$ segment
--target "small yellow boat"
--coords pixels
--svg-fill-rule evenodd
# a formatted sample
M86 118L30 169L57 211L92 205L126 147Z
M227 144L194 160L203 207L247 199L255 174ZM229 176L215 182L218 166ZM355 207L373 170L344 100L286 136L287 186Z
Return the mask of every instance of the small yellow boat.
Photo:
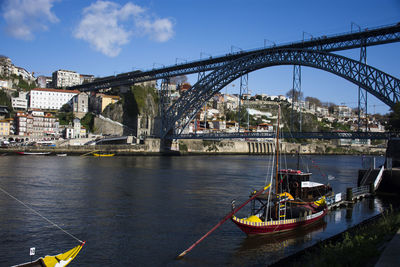
M111 157L115 155L114 153L110 154L103 154L97 153L93 153L93 156L98 157Z

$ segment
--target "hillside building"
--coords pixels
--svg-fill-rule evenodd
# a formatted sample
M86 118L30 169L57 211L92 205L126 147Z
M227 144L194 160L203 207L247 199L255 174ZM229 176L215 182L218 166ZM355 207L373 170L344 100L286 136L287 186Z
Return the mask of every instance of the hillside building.
M17 133L16 134L20 136L30 136L36 138L50 137L54 137L58 136L59 132L59 124L58 119L53 116L53 115L49 113L45 113L42 111L35 110L28 113L24 112L18 112L16 115L16 123L17 127L16 129Z
M11 124L10 120L5 119L1 119L3 120L0 120L0 136L6 136L10 135Z
M52 77L53 85L56 88L64 88L73 86L82 84L81 83L81 78L80 74L74 71L64 70L59 70L52 73Z
M74 96L80 94L80 92L76 90L64 90L60 89L42 88L36 88L31 90L30 99L30 109L58 110L65 104L69 103Z
M113 104L119 101L121 97L113 95L109 95L98 93L100 94L93 94L90 98L90 106L93 111L99 114L110 104Z
M52 77L44 76L41 76L37 77L37 81L36 79L39 88L51 88L52 86Z
M19 96L17 97L12 97L11 100L12 106L14 110L27 110L28 106L29 97L29 93L27 92L19 92Z
M74 113L76 117L81 118L88 112L89 108L89 97L87 93L83 92L81 92L73 97L72 100L72 105L73 113Z
M33 74L24 69L25 68L15 66L12 62L10 58L0 55L0 76L8 77L12 75L15 75L20 77L24 80L29 82L34 81L34 79Z

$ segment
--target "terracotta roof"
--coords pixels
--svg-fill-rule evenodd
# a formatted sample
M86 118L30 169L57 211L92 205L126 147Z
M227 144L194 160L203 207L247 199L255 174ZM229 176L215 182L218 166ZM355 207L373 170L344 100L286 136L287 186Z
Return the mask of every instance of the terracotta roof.
M76 90L66 90L60 89L44 88L35 88L30 91L39 91L56 92L69 93L73 93L77 94L81 93L80 91Z

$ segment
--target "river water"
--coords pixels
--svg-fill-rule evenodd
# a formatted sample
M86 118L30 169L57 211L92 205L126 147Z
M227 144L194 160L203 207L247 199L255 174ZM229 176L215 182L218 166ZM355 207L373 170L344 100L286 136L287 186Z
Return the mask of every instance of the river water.
M237 204L245 201L252 190L261 188L264 184L268 167L269 156L195 156L173 157L123 157L101 158L71 156L67 157L35 156L2 156L0 160L0 187L76 237L87 242L79 254L69 266L221 266L264 266L314 243L338 233L355 224L378 213L385 202L377 198L359 201L351 211L344 209L330 212L321 223L310 229L290 236L270 238L263 237L249 238L229 220L178 262L175 257L208 231L231 210L231 202L234 198ZM25 207L7 194L0 192L0 266L7 266L30 261L29 250L31 246L37 248L35 257L58 254L78 245L77 241ZM335 192L345 192L346 188L356 186L357 172L361 165L361 156L304 156L301 161L313 174L312 180L331 184ZM284 160L289 168L295 168L297 158L289 157ZM245 206L240 215L245 215L248 211ZM378 164L383 163L383 157L378 157Z

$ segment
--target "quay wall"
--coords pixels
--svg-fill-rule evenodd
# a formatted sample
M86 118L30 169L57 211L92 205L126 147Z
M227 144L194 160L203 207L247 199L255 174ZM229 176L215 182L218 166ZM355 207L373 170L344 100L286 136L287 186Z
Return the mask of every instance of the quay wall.
M67 145L51 147L52 146L22 146L14 147L0 148L0 153L16 153L17 151L38 152L51 152L53 154L63 153L81 155L96 151L103 153L115 153L119 155L133 155L137 154L150 155L156 155L160 154L160 139L152 139L148 138L143 144L112 145Z
M229 140L200 140L194 139L192 140L178 140L173 146L174 149L184 154L188 153L189 154L272 154L275 150L275 144L272 140L262 141L251 141ZM295 154L299 152L303 154L385 154L385 148L377 148L369 146L358 146L340 147L325 143L319 143L303 144L282 142L280 148L280 153Z
M84 154L93 151L98 151L110 153L115 153L119 155L152 154L170 154L174 155L207 154L272 154L275 150L275 145L272 140L260 141L234 140L200 140L196 139L188 140L177 140L171 143L171 151L162 149L164 146L158 138L147 138L143 144L109 145L75 145L80 142L64 142L54 147L46 146L21 146L0 148L0 153L23 151L40 152L65 153L72 154ZM280 153L294 154L298 153L305 154L376 154L381 155L385 153L385 148L378 148L366 146L339 147L328 143L319 143L303 144L282 142L280 148Z

